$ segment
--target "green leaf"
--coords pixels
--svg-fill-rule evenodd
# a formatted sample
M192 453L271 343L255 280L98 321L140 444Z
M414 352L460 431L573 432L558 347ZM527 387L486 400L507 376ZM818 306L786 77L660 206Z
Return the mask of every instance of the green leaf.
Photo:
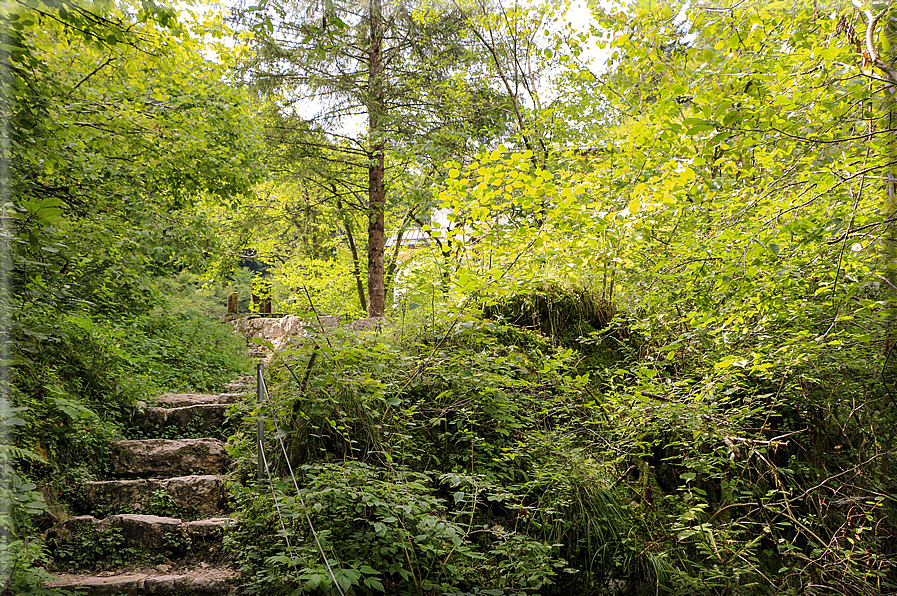
M385 588L379 579L374 577L366 577L364 580L364 585L369 588L382 592L385 592Z

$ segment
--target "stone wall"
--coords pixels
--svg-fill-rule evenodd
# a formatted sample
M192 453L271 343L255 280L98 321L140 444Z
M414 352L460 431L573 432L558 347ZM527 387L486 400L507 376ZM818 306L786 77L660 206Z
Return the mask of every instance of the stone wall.
M340 326L340 316L322 316L310 321L294 315L286 315L279 318L265 317L251 314L249 315L229 315L225 318L230 321L236 332L243 334L249 341L254 338L270 341L276 350L282 349L290 339L298 337L305 337L309 335L309 329L332 329Z

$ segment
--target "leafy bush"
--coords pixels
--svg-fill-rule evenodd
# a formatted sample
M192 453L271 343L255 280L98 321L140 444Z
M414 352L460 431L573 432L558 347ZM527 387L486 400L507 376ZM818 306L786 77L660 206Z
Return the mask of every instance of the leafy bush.
M29 461L39 464L46 463L40 455L9 443L12 429L26 424L24 420L17 416L26 411L22 408L8 408L8 401L0 398L0 501L4 506L0 513L0 582L0 593L9 593L33 596L39 596L47 593L43 588L43 581L50 577L43 568L49 558L41 541L32 537L34 530L32 519L46 510L46 504L36 485L13 467L14 461Z
M893 585L894 485L882 472L891 460L887 434L870 435L872 410L890 417L887 400L848 416L850 400L873 384L857 373L851 382L822 362L792 367L801 383L784 385L769 377L762 363L716 358L705 364L698 353L670 362L653 342L614 365L581 371L582 353L526 329L461 316L441 326L372 333L333 332L298 343L278 354L269 371L270 403L234 406L248 417L260 411L277 422L292 462L302 465L300 492L347 586L371 591L378 580L390 594L412 589L407 580L429 580L446 592L537 590L542 594L659 593L795 593L815 590L810 584L833 586L846 593L870 594ZM317 551L293 489L278 487L278 505L289 513L292 550L273 540L260 550L254 532L277 527L272 499L261 509L243 496L241 513L259 526L234 540L245 568L261 594L284 577L295 587L301 579L325 591L332 581ZM376 539L382 529L398 546L422 519L411 504L424 502L444 529L453 528L463 542L453 550L429 534L405 550L383 552ZM248 471L253 453L248 431L231 443ZM540 589L523 581L501 562L506 555L539 579ZM286 477L284 457L271 455L275 470ZM436 552L452 569L424 558ZM860 463L852 457L862 448L871 456ZM836 386L847 392L832 398Z
M337 575L357 590L374 590L379 581L389 593L440 590L447 593L474 593L479 589L505 593L531 592L552 593L551 584L576 586L577 569L566 567L559 549L591 567L594 578L632 576L648 563L615 562L611 554L608 569L599 569L589 553L589 520L576 521L555 532L572 494L589 492L555 467L556 479L531 482L532 474L542 474L550 464L571 457L578 447L562 437L591 410L580 400L587 378L571 372L577 357L572 349L554 350L549 341L532 331L470 319L396 344L383 335L334 332L279 352L269 371L270 401L260 409L275 420L293 463L303 463L300 490L309 513L345 575ZM326 592L333 581L316 551L294 491L279 485L278 506L290 512L292 553L280 543L264 541L255 533L276 531L276 513L270 500L263 509L247 494L240 498L242 519L252 519L245 533L231 540L258 593L266 593L284 576L308 582ZM246 439L251 430L232 439L231 452L248 460L253 454ZM274 469L286 476L287 468L278 448L270 451ZM618 552L633 559L643 544L637 541ZM603 520L620 537L620 513L615 519ZM255 405L235 406L249 415ZM574 544L561 546L559 537ZM340 467L327 462L342 460Z
M484 315L491 317L498 317L512 324L534 329L547 336L558 340L566 345L572 345L576 338L606 327L614 317L614 307L590 288L574 286L546 280L529 287L519 289L484 307Z
M170 309L180 312L192 312L205 315L210 318L217 318L226 313L227 298L232 293L238 293L238 307L240 312L249 313L250 291L253 275L252 271L244 267L236 270L223 280L211 280L186 270L172 276L158 279L155 284L158 289L167 299Z
M140 552L136 549L129 546L122 533L121 528L98 529L90 527L81 529L69 540L55 549L54 559L59 565L75 569L95 569L99 566L109 564L116 566L122 566L136 563L140 557Z
M357 298L356 281L353 275L353 263L347 249L335 248L331 258L314 258L301 255L294 255L286 262L276 268L271 279L275 311L304 315L313 311L323 315L339 315L351 319L363 318L367 314L362 310Z
M632 492L623 508L638 516L638 533L653 542L652 550L670 565L666 573L675 592L706 594L737 593L750 590L759 593L831 593L872 594L895 585L892 561L894 528L893 482L880 475L877 459L890 457L886 452L863 461L841 458L844 443L830 444L835 435L845 443L856 430L845 425L835 434L830 422L810 420L800 406L810 396L790 394L743 369L725 367L696 378L682 377L681 372L640 364L620 371L601 401L608 423L597 425L607 444L595 452Z
M242 496L243 511L249 514L230 541L256 593L285 594L299 586L311 593L330 593L336 580L344 592L363 594L387 593L396 595L462 593L477 588L526 594L550 584L563 562L554 556L552 547L496 525L474 523L477 497L457 491L451 508L444 499L437 498L434 479L429 475L411 472L401 467L379 468L355 461L301 467L299 499L288 482L279 482L275 492L280 515L287 520L292 549L279 542L264 542L266 548L260 551L257 533L276 534L278 512L271 511L272 499L266 496L267 510L258 510L257 497Z

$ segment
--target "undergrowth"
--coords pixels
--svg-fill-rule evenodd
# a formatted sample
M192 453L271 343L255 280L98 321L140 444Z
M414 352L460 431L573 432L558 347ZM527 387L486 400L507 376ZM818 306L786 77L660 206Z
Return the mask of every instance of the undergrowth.
M228 442L240 462L244 483L234 487L243 524L228 541L253 593L328 592L335 581L356 593L501 594L823 594L877 594L897 592L895 487L886 472L893 455L890 435L866 431L877 423L868 416L890 417L887 403L846 414L830 391L840 386L853 400L873 386L855 373L851 380L820 367L794 367L788 384L776 383L765 370L734 366L704 367L698 358L672 364L649 343L621 347L582 370L583 353L532 330L472 317L414 334L329 332L279 351L268 372L270 400L260 407L248 400L232 407L249 422L258 414L266 416L274 490L247 482L255 473L254 431L247 425ZM299 493L293 488L277 441L280 437L297 474ZM278 538L278 508L293 547ZM610 329L626 329L625 322L608 322ZM325 554L314 541L314 527Z
M40 575L41 563L48 555L41 536L69 508L84 508L76 488L81 482L106 478L111 467L109 442L123 438L123 430L135 414L137 402L167 391L216 391L249 368L243 341L222 324L192 312L172 312L163 308L142 314L123 314L114 318L88 313L49 315L25 311L17 326L15 365L11 368L9 393L14 408L0 414L15 434L15 444L0 447L1 462L19 483L12 487L14 506L8 518L0 515L0 524L14 528L15 536L3 561L29 561L15 566L13 584L36 584L32 576ZM22 588L23 594L40 592Z

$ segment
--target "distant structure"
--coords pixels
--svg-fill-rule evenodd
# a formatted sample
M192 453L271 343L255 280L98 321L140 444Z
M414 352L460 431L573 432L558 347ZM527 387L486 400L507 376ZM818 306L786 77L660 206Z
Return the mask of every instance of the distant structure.
M409 272L408 265L413 270L415 265L407 263L415 251L428 246L436 245L436 239L444 239L447 230L451 227L448 217L450 210L446 209L436 209L431 212L429 223L432 228L428 231L421 230L419 221L417 226L408 228L403 232L397 256L397 268L393 282L393 288L394 296L398 297L404 295L407 290L406 279ZM385 247L396 247L398 241L398 229L387 239Z
M401 242L401 249L406 249L413 250L414 248L435 243L433 237L443 237L446 229L450 228L450 223L448 217L450 211L447 209L435 209L431 214L429 219L431 227L431 231L424 231L417 226L406 229L402 235ZM393 247L397 244L398 236L398 230L387 239L385 247ZM400 259L406 258L409 254L404 254L400 252Z

